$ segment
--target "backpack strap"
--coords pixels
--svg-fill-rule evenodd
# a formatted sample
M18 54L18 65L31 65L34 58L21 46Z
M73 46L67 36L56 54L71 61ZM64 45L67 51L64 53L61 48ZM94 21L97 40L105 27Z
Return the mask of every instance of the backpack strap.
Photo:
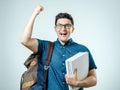
M48 44L48 48L46 54L46 59L45 57L46 62L45 60L44 71L44 82L43 80L44 86L44 90L47 90L47 84L48 80L47 82L48 78L48 72L49 64L51 59L53 48L54 47L53 42L49 42Z
M45 67L49 65L52 54L53 48L53 42L49 42L48 44L48 48L46 54L46 59L45 57L46 61L44 69L48 69Z

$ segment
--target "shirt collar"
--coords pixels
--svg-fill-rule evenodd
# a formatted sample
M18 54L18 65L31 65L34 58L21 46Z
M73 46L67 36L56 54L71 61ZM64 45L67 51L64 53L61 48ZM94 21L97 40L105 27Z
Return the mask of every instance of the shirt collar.
M73 41L71 37L65 44L64 46L69 45L70 45L74 42ZM58 39L57 37L56 43L61 46L63 46Z

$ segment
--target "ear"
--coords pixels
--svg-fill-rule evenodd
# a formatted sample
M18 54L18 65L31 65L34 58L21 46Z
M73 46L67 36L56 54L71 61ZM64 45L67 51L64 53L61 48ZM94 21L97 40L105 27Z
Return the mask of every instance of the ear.
M54 26L54 29L56 33L56 26Z
M74 27L72 27L71 33L75 32L74 31Z

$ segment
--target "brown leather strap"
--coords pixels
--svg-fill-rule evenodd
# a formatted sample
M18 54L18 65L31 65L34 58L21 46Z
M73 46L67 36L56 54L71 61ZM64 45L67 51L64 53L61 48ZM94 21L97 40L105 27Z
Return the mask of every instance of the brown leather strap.
M36 83L33 81L28 81L30 82L26 82L22 84L22 87L23 89L33 85L34 84Z
M48 47L46 55L46 65L45 63L46 66L49 65L52 54L53 48L53 44L54 43L50 42L48 43Z
M47 90L47 85L48 73L49 64L51 59L53 49L53 45L54 46L52 42L49 42L48 45L48 47L46 55L46 59L44 60L46 60L44 68L44 90Z

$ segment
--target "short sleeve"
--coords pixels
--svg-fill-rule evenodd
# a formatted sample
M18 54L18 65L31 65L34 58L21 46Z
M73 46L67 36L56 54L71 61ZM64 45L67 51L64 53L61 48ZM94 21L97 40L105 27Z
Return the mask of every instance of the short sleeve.
M48 41L37 39L38 41L38 53L42 53L40 52L46 51L47 45L48 45Z
M88 49L89 55L89 70L93 69L97 69L97 67L92 56L90 51Z

